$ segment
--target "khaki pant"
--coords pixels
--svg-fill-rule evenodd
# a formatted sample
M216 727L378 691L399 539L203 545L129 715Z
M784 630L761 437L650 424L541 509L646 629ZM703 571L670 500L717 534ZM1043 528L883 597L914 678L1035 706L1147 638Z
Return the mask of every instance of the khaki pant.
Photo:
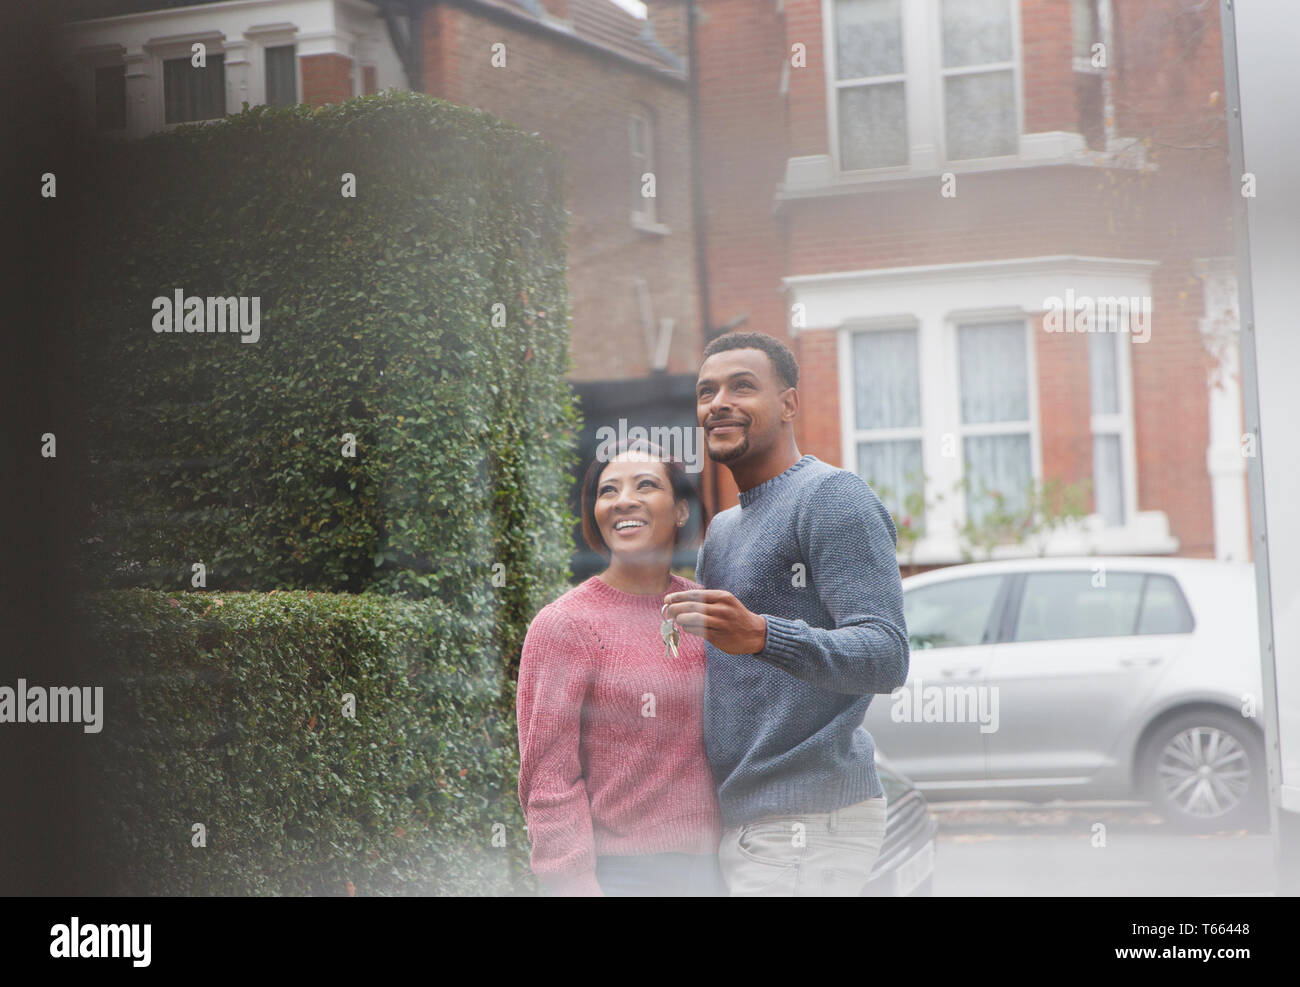
M731 896L859 896L868 879L884 841L888 803L884 795L833 811L767 818L724 830L719 849L719 863Z

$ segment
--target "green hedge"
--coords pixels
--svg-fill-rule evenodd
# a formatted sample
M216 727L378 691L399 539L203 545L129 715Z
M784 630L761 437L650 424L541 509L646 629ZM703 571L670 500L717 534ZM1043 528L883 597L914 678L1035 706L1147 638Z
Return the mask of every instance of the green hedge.
M85 467L95 511L82 567L91 586L190 589L193 563L207 567L207 589L300 589L381 593L442 600L457 611L494 622L507 671L513 671L530 616L567 587L573 520L566 504L578 418L567 383L568 316L561 159L542 141L481 113L419 94L392 91L315 109L258 107L218 122L100 147L93 169L66 194L80 197L87 228L79 383L89 414ZM247 344L236 333L154 333L152 300L179 289L194 297L260 297L260 340ZM342 196L344 172L356 177L356 198ZM345 432L356 436L356 458L342 455Z
M78 561L91 637L107 686L100 775L109 816L101 849L121 892L151 894L343 894L426 893L506 893L533 890L518 802L514 680L528 620L568 586L573 520L566 504L579 418L570 388L561 159L540 140L481 113L421 95L392 91L315 109L258 107L220 121L93 149L76 181L59 181L89 231L80 260L77 389L85 407L84 442L58 447L83 475L90 516ZM184 296L260 298L260 338L254 344L233 333L155 333L153 299ZM357 695L357 720L341 717L342 693ZM207 848L190 847L192 824L207 826ZM202 592L191 581L195 562L207 568ZM342 196L344 173L355 176L356 198ZM343 455L345 432L356 436L356 457Z
M112 867L113 893L137 895L269 895L503 894L536 893L517 794L518 760L514 721L500 714L500 697L514 695L479 624L435 602L309 592L167 594L136 589L90 593L80 599L81 617L102 645L96 682L105 685L103 731L95 738L96 780L110 812L94 853ZM206 829L206 847L192 846L196 822ZM343 715L347 693L355 696L355 717Z

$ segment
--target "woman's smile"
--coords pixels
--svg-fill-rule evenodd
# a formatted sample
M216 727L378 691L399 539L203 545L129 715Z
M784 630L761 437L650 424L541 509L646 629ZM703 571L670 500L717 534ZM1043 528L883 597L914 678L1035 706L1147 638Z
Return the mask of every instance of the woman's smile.
M650 522L644 519L637 518L633 519L624 518L615 522L614 527L614 531L615 535L621 538L629 538L639 533L650 526Z

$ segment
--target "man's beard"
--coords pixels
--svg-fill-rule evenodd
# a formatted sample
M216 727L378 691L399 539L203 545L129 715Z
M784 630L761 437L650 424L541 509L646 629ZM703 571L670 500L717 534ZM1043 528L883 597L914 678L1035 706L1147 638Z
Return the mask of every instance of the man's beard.
M713 461L724 464L732 462L746 455L750 448L750 440L747 426L740 441L733 446L716 454L711 444L706 443L706 448L709 456Z

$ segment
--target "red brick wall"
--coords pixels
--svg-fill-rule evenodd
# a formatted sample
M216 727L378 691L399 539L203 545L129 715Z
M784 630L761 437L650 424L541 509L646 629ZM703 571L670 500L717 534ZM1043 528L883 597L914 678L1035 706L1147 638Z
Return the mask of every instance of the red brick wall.
M1020 0L1022 51L1022 88L1024 95L1024 133L1051 131L1078 131L1078 117L1072 56L1071 4L1060 0Z
M646 278L655 325L666 316L675 320L667 372L695 372L703 346L696 281L690 179L688 90L684 83L676 84L564 43L461 9L440 6L426 14L422 45L430 93L478 107L543 137L564 155L566 198L571 214L568 244L568 269L572 316L572 380L591 380L646 376L651 367L632 278ZM634 108L651 110L656 124L656 218L670 230L668 236L640 232L631 224L634 186L627 123ZM492 44L506 44L506 67L492 66Z
M855 465L842 463L841 446L837 333L833 331L800 331L792 348L800 369L799 395L800 399L800 412L795 424L796 442L801 453L814 455L822 461L852 469Z
M1194 258L1233 254L1226 144L1222 137L1222 84L1216 13L1175 15L1173 0L1152 0L1164 21L1135 0L1117 0L1117 50L1109 52L1121 130L1157 134L1146 152L1160 164L1157 171L1087 167L1034 168L959 175L955 200L940 197L938 180L891 182L840 195L780 203L774 214L774 198L789 156L828 153L820 0L786 0L784 22L767 1L703 0L708 19L701 32L704 192L709 205L709 261L715 322L749 312L749 327L785 337L786 314L778 295L782 276L1062 254L1155 260L1151 341L1132 347L1134 424L1138 463L1138 510L1164 510L1184 555L1213 555L1213 525L1206 451L1208 436L1207 358L1198 330L1201 291L1190 270ZM1092 475L1087 349L1084 337L1035 331L1043 472L1071 483ZM1021 0L1026 132L1078 129L1068 4L1059 0ZM800 332L794 349L802 367L799 448L841 466L835 332ZM809 68L791 71L789 100L777 96L780 67L795 39L808 45ZM720 507L736 502L724 491Z
M1158 156L1167 145L1201 145L1214 143L1226 148L1226 127L1224 113L1224 78L1217 4L1204 4L1203 9L1177 0L1112 0L1116 22L1115 33L1117 51L1112 63L1114 69L1116 125L1121 134L1152 140L1149 150ZM1170 113L1170 106L1179 108L1177 113Z
M324 54L299 57L303 88L302 102L312 106L345 101L354 95L351 74L351 59L341 54Z
M647 18L660 44L684 60L688 58L688 32L686 6L686 0L646 0Z
M1209 437L1207 378L1211 362L1196 325L1204 309L1198 283L1188 267L1171 264L1153 277L1152 335L1148 343L1132 345L1139 508L1164 510L1173 532L1181 541L1180 555L1214 557L1212 499L1206 460Z
M452 102L462 103L458 72L460 52L458 27L462 14L457 9L439 5L425 9L421 24L422 68L425 76L424 87L426 92Z
M784 49L775 55L789 64L789 93L787 105L789 125L790 156L828 154L828 144L826 68L821 12L821 0L791 0L785 7L785 28ZM805 67L797 68L792 62L794 44L804 45Z
M1048 333L1042 330L1042 313L1030 317L1036 360L1042 474L1070 485L1092 477L1091 399L1088 366L1088 341L1085 335L1065 333ZM1094 501L1090 495L1087 505L1091 511Z
M785 338L788 319L778 285L786 272L782 226L772 218L772 195L777 182L782 180L789 150L785 130L785 102L778 90L786 34L770 0L709 0L702 4L699 77L703 139L702 179L706 214L712 319L719 326L745 314L749 317L742 329L765 332Z

